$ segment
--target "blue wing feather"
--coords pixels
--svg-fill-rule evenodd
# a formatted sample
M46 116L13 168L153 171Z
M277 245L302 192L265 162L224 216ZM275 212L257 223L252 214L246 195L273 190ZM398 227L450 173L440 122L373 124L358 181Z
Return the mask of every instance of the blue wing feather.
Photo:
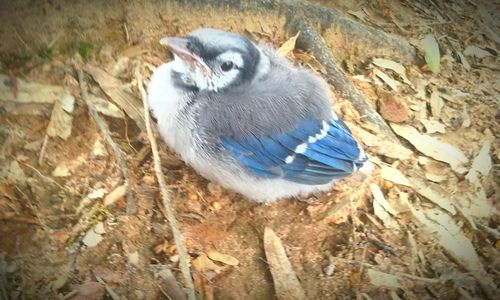
M305 120L288 132L273 136L257 137L251 137L243 139L225 138L221 140L222 146L236 159L256 175L265 178L282 178L295 182L312 185L325 184L333 180L349 175L366 161L366 157L360 157L360 150L345 123L340 120L331 118L328 122L329 127L326 135L319 135L323 127L323 122L316 120ZM306 150L296 154L297 146L307 143Z

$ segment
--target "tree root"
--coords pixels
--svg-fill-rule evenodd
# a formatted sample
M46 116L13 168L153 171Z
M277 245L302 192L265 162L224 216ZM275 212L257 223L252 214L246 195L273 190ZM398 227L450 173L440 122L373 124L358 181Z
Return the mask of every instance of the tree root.
M311 52L315 57L325 68L328 74L327 79L342 97L349 100L358 111L362 115L366 118L366 120L373 124L392 141L397 141L396 137L385 121L365 98L356 88L336 61L322 36L317 33L315 29L302 20L298 20L289 24L287 30L294 35L297 31L301 32L296 44L297 47Z
M374 28L355 21L347 17L343 13L332 8L295 0L269 0L263 1L241 0L199 0L193 1L175 0L176 3L192 11L195 6L205 11L210 12L207 8L211 8L217 12L229 12L235 14L246 12L258 13L249 16L253 19L268 19L273 18L274 23L279 23L279 17L285 17L287 25L296 20L307 20L310 24L314 24L314 28L326 37L327 43L334 53L335 57L340 59L345 58L347 54L355 54L358 61L365 61L373 56L389 58L404 64L417 62L418 58L416 49L403 38Z

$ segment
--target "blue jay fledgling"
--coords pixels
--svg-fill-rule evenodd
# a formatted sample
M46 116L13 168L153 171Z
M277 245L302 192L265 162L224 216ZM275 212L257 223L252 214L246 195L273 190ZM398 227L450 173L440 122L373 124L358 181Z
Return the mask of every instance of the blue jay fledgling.
M152 76L148 89L148 98L153 115L157 118L160 133L167 144L201 175L225 187L238 192L250 199L260 202L268 202L283 198L330 188L333 182L358 170L368 163L367 158L354 139L343 121L331 110L327 85L324 81L307 70L295 67L283 58L277 56L275 50L268 46L258 46L243 36L204 27L193 32L185 38L169 37L159 41L170 49L174 56L174 60L157 68Z

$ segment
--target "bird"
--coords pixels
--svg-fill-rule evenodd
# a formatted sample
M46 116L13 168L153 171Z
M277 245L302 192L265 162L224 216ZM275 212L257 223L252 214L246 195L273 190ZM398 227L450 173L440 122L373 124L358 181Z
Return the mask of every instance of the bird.
M173 60L157 67L151 76L147 87L150 112L157 120L158 129L162 138L170 148L180 155L181 159L205 178L223 187L236 192L255 202L267 203L287 198L307 196L316 192L329 190L338 180L362 169L369 169L370 162L346 125L331 108L327 82L307 68L297 66L278 54L276 48L269 44L254 42L242 35L211 28L199 28L183 37L166 37L159 40L173 55Z

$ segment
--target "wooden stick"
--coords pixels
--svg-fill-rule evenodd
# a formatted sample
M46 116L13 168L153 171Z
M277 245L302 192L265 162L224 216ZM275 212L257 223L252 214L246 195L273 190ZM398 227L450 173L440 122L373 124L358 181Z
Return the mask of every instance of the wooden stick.
M49 137L47 133L46 132L44 139L39 156L38 163L38 165L42 165L46 150L47 145L48 143Z
M194 286L189 267L189 257L185 248L183 236L179 228L171 202L172 197L172 193L167 187L161 167L161 163L157 143L152 131L149 113L149 106L147 100L147 96L143 85L143 81L140 69L141 64L139 63L136 68L135 73L139 90L141 95L144 106L144 116L147 133L151 146L152 153L153 155L154 167L161 193L164 207L165 207L172 232L178 252L180 268L184 278L188 294L188 300L196 300Z
M128 170L126 162L123 158L121 152L120 147L115 143L111 137L109 130L107 126L98 114L89 98L87 91L84 87L85 83L82 70L78 70L78 78L80 86L81 95L87 106L90 114L98 126L101 133L110 147L111 147L113 151L119 166L122 173L123 178L127 187L127 191L126 195L127 201L126 213L129 215L132 214L135 205L130 183L130 179L128 174Z
M127 23L125 21L122 23L123 27L125 36L125 41L126 39L127 45L130 41L129 32L127 27Z

